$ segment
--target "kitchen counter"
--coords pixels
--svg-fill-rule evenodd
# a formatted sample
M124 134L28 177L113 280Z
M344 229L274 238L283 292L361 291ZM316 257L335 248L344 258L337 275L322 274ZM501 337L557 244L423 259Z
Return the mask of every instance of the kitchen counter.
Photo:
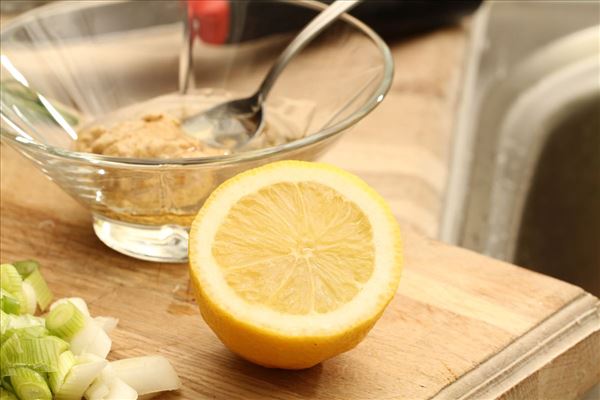
M122 321L113 334L113 359L152 353L163 354L172 360L185 385L181 391L163 396L168 399L222 398L227 399L273 398L278 399L324 398L331 399L438 399L503 398L576 399L600 379L600 302L578 287L461 249L441 244L421 235L436 235L449 158L449 143L466 42L466 29L461 27L442 30L392 46L397 67L394 84L385 102L345 137L323 158L362 176L386 198L403 227L406 265L399 291L375 328L356 349L305 371L270 370L249 364L229 353L201 320L189 289L185 266L153 263L130 259L107 248L93 235L90 214L50 182L33 165L4 144L1 148L0 256L3 262L23 258L37 258L42 264L51 287L57 296L81 296L89 301L92 314L114 316Z

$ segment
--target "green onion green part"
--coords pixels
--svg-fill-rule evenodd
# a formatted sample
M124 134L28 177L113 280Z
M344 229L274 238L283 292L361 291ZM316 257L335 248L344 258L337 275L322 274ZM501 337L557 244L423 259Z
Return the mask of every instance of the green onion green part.
M72 352L67 350L62 353L59 358L57 371L48 373L48 379L50 388L53 393L57 393L60 388L65 380L67 375L76 362L75 357Z
M16 269L12 264L0 264L0 287L10 293L16 296L17 294L21 292L22 279L20 275Z
M27 310L27 304L22 291L22 285L23 281L20 275L16 269L12 264L0 264L0 288L6 291L12 295L18 300L20 304L20 308L19 312L24 314Z
M1 378L0 379L0 383L3 388L9 392L14 394L14 390L10 382L10 376L6 376Z
M13 295L4 289L0 289L0 309L4 312L10 314L19 314L20 310L20 301Z
M42 311L45 311L53 300L53 295L42 275L39 270L40 269L35 269L25 278L25 282L29 283L33 289L35 293L38 305Z
M59 305L50 311L46 319L46 327L52 334L66 340L69 340L83 328L85 324L85 319L83 314L72 303L68 302Z
M27 368L16 368L11 377L11 383L17 395L20 400L52 400L52 396L48 386L43 376L34 370Z
M52 336L36 337L29 337L25 335L15 334L11 334L2 344L0 348L0 365L2 366L1 373L2 377L12 375L17 368L29 368L41 373L53 372L57 370L59 357L68 347L67 343L60 339Z
M17 261L12 263L12 264L23 279L27 278L30 274L39 269L39 264L37 261L33 260L23 260L21 261Z
M18 400L16 396L13 393L2 387L0 387L0 400Z

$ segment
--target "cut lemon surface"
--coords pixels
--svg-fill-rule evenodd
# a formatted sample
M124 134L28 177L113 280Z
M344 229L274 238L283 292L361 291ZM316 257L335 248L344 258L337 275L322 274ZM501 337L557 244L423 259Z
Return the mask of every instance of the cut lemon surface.
M295 369L306 368L354 347L362 340L380 316L397 289L402 263L399 227L385 201L363 181L348 172L326 164L295 161L282 161L244 172L226 181L212 193L193 222L190 234L189 251L191 278L195 287L201 314L207 323L229 349L247 359L263 366Z

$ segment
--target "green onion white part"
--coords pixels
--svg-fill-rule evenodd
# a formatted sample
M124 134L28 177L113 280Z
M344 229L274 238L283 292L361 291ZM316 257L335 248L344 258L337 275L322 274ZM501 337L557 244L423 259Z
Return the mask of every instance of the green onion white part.
M107 395L109 394L110 390L107 382L103 378L102 380L102 374L97 378L96 378L92 384L88 388L84 394L85 400L104 400Z
M137 392L116 375L111 365L109 363L103 370L86 392L84 396L88 400L136 400L138 396Z
M98 316L94 318L95 320L108 335L111 331L115 329L118 324L119 320L111 317Z
M36 309L37 305L37 301L35 292L32 286L25 280L22 285L22 291L24 296L26 308L26 314L35 314Z
M11 382L16 394L20 400L52 400L52 395L46 382L43 376L34 370L26 368L19 368L14 370L13 374L11 376Z
M68 298L62 298L54 302L50 307L50 311L51 311L56 307L62 304L69 302L73 304L76 307L86 316L90 316L90 313L87 304L82 298L78 297L70 297Z
M111 350L112 342L107 334L97 322L92 317L84 317L84 326L78 333L73 336L70 342L71 350L75 355L80 355L84 353L90 353L100 357L105 358Z
M181 383L175 371L170 363L165 357L157 355L153 355L120 360L111 362L111 364L117 376L130 386L141 396L165 391L176 390L181 387Z
M49 386L53 394L58 392L71 368L75 365L76 361L75 357L72 352L67 350L60 355L58 363L57 370L48 374Z
M134 400L138 399L138 394L132 387L127 384L120 378L116 377L110 382L109 387L109 392L104 398L104 400Z
M61 386L55 394L55 400L79 400L83 397L84 393L94 380L101 372L108 363L107 360L91 354L86 354L76 358L76 363L70 370Z

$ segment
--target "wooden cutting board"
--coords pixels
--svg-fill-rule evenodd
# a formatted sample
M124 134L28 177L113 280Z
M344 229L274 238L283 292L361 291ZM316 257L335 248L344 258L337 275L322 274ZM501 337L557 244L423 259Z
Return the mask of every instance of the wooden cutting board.
M1 150L0 255L2 262L25 258L39 259L55 296L80 296L88 301L92 314L114 316L121 320L112 336L114 346L109 358L116 359L154 353L163 354L171 360L183 381L182 390L164 395L164 399L343 399L518 398L562 399L575 398L600 380L600 328L598 299L569 284L460 249L438 243L406 230L404 234L406 265L399 291L379 322L363 342L355 349L310 369L301 371L270 370L253 365L235 356L224 347L201 319L189 289L186 265L158 264L131 259L106 248L94 235L89 214L48 180L25 159L3 144Z

